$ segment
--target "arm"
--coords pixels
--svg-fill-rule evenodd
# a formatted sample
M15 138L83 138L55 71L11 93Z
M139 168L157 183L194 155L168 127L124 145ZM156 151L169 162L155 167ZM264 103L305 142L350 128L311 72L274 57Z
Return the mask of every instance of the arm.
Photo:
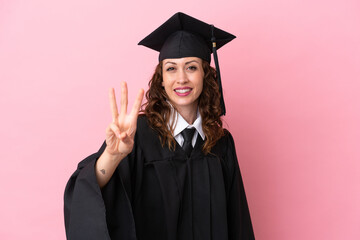
M109 181L118 165L121 161L122 159L126 157L126 154L120 154L119 156L115 155L113 155L108 151L106 146L106 148L95 164L95 172L97 181L100 187L101 188L105 186Z
M237 158L236 153L234 140L229 132L229 142L228 155L231 160L232 158L232 178L230 188L229 198L228 203L228 211L229 233L229 239L253 240L255 239L248 205L243 182Z
M95 164L95 173L98 184L102 188L108 183L118 165L132 150L134 143L134 136L136 131L137 119L144 93L144 89L140 89L130 114L127 114L128 96L127 86L125 82L123 82L121 88L121 98L120 115L118 112L114 88L110 89L109 96L113 122L109 124L106 130L106 148Z

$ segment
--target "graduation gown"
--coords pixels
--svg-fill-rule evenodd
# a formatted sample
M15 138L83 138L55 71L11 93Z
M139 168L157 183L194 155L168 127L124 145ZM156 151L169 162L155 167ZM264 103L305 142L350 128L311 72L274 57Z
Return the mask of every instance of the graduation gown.
M209 154L205 154L201 151L203 142L199 136L190 157L188 157L179 144L173 152L166 146L161 145L158 134L150 128L145 116L139 116L133 151L127 157L122 160L107 185L100 189L95 176L95 163L107 146L104 142L99 151L80 162L77 169L71 177L66 186L64 198L64 208L66 235L68 239L105 240L130 239L182 240L209 239L215 240L236 239L247 240L254 239L254 235L243 184L237 160L234 142L231 134L226 131L225 136L220 139Z

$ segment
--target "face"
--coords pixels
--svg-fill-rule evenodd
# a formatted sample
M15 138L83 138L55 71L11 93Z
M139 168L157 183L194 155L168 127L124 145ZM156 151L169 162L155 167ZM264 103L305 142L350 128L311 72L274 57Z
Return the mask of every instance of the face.
M197 111L198 99L203 89L203 84L204 72L202 66L202 59L195 57L185 57L187 58L171 59L167 59L163 60L162 70L163 80L162 84L168 96L168 99L178 111Z

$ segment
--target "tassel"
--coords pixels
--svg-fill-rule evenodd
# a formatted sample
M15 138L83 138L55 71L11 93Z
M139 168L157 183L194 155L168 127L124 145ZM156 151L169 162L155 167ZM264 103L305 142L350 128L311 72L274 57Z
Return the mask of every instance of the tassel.
M220 97L220 103L222 111L221 115L224 115L225 117L226 112L224 100L223 95L221 80L220 70L218 60L216 43L216 39L214 35L214 25L211 25L212 36L211 40L212 44L213 56L217 73L217 82L219 87Z

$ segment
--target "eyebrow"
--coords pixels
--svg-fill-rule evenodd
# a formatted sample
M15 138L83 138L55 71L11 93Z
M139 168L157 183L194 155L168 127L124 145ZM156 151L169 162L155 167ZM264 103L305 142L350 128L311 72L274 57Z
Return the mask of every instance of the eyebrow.
M194 60L191 61L187 62L186 61L185 65L189 64L193 62L195 62L199 64L198 61Z
M193 61L186 62L185 65L189 64L193 62L195 62L199 64L200 63L196 60L191 60ZM177 63L169 61L164 64L164 65L168 64L172 64L177 65Z

